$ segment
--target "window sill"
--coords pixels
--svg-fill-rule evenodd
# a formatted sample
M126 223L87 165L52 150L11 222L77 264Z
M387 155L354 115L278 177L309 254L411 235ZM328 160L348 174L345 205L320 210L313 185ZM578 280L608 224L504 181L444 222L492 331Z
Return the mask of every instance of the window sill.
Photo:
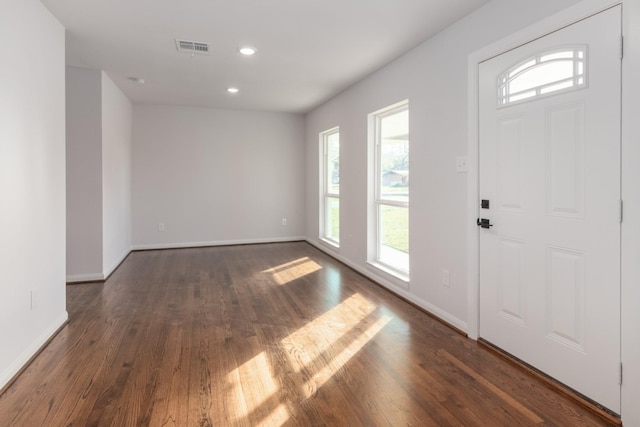
M371 269L383 274L391 279L404 289L408 289L410 280L409 273L394 268L382 263L375 261L367 261L367 266Z
M338 242L324 238L319 238L319 241L323 244L331 248L332 249L337 251L340 247Z

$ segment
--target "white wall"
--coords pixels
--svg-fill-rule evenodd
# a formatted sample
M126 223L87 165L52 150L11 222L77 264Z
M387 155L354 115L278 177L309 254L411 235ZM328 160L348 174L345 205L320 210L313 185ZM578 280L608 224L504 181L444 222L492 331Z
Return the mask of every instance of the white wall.
M99 279L103 270L102 232L102 138L101 71L74 67L66 67L66 168L67 208L67 280L84 280Z
M467 267L466 263L468 222L467 209L467 175L455 173L455 156L467 154L468 58L473 52L579 2L595 11L607 0L548 0L532 2L507 0L495 0L347 90L307 115L307 233L312 243L327 251L333 251L318 240L318 132L338 125L341 130L341 248L334 255L465 331L468 325ZM366 268L367 156L366 118L368 113L403 99L410 99L411 153L411 199L410 214L411 280L408 291L403 290L400 283ZM622 295L622 355L624 366L622 418L626 426L640 425L640 407L636 403L640 392L640 286L640 175L635 163L640 156L640 145L637 141L640 130L640 104L637 100L640 87L636 77L640 72L640 4L635 1L624 1L625 55L623 67L623 197L625 204L625 219L623 224ZM451 271L451 288L445 288L440 284L443 267Z
M1 205L0 218L0 388L11 378L38 349L67 319L65 300L65 42L64 29L38 0L3 0L0 4L0 37L4 40L3 61L0 71L0 192Z
M366 266L367 246L367 114L404 99L410 99L410 171L411 175L410 230L410 285L406 293L390 276L378 275L377 279L463 330L467 328L466 236L467 220L466 200L467 196L466 174L455 173L456 156L465 154L467 150L467 56L475 50L522 27L576 2L576 0L549 0L532 2L505 0L496 0L478 10L307 115L307 234L313 242L324 247L318 240L318 132L340 125L341 137L341 245L338 255L353 266L371 274L376 274ZM441 286L442 269L450 270L450 287Z
M134 247L140 248L286 240L304 237L305 215L304 209L305 171L304 121L302 115L164 106L134 105L133 180L133 233ZM158 231L158 223L165 223L165 232ZM287 218L287 226L282 225L282 218Z
M105 277L113 271L130 251L132 246L131 217L131 173L132 139L132 103L103 71L101 88L102 104L102 201L103 270Z
M132 104L104 71L67 66L67 154L67 282L76 282L105 279L131 250L131 158L132 136Z

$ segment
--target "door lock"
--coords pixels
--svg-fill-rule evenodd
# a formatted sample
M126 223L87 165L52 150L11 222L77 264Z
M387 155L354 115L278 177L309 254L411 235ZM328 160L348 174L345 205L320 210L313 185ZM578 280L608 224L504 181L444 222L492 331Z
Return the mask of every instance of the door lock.
M479 218L477 220L477 225L481 227L482 228L488 229L494 225L492 224L491 224L489 219L481 218L483 219Z

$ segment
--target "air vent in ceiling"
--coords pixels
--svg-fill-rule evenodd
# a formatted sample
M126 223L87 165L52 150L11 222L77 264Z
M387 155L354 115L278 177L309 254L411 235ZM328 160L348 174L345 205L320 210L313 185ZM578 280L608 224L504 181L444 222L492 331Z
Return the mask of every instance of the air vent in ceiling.
M179 52L194 54L209 55L209 43L191 41L185 40L180 40L176 39L176 47Z

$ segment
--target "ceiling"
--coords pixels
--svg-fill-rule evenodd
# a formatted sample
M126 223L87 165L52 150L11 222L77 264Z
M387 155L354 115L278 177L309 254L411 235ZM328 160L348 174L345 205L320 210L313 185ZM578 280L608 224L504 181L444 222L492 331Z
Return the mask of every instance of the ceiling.
M67 65L104 70L133 102L305 113L482 5L489 0L102 0L40 0L67 28ZM210 55L193 55L177 52L175 38L210 43ZM244 45L254 46L259 52L249 58L241 55L237 49ZM229 94L226 89L232 85L240 89L237 94ZM144 84L132 82L129 77L144 78Z

